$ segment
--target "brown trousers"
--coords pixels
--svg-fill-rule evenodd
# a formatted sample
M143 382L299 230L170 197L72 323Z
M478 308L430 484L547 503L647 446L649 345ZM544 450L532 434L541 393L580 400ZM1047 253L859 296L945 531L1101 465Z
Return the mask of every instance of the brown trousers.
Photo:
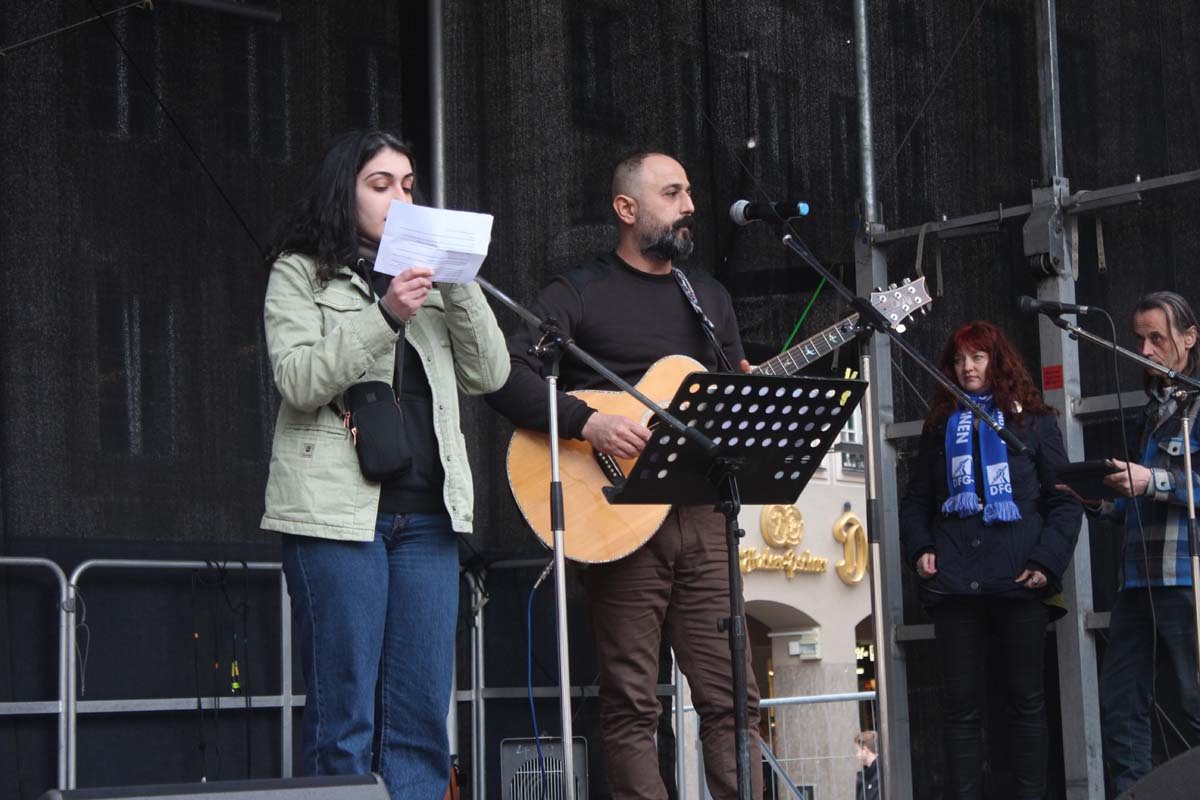
M615 800L665 800L667 796L659 771L654 734L662 707L656 693L661 635L665 626L677 660L691 687L693 703L700 716L700 733L708 787L715 800L737 800L735 729L731 667L727 633L718 631L718 619L729 615L729 581L723 517L705 506L675 508L654 536L640 549L619 561L588 567L585 579L600 669L599 702L609 779ZM749 645L747 659L750 768L754 797L762 797L762 769L757 730L759 693L749 661Z

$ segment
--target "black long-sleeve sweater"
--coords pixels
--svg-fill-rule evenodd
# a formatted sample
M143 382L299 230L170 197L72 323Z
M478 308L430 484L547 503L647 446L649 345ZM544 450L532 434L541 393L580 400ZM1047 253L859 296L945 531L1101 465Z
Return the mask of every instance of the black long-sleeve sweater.
M533 309L539 316L555 318L563 333L623 379L635 384L656 361L670 355L688 355L712 370L719 364L713 345L702 331L701 323L673 276L641 273L611 252L557 276L540 293ZM488 403L520 428L547 431L547 396L542 363L526 352L541 335L530 326L524 325L509 338L512 369L505 387L486 397ZM729 294L719 282L704 273L686 271L706 316L714 323L716 337L730 363L736 365L744 356ZM594 410L564 392L580 389L614 389L583 363L566 354L560 370L559 418L562 437L581 438L583 426Z

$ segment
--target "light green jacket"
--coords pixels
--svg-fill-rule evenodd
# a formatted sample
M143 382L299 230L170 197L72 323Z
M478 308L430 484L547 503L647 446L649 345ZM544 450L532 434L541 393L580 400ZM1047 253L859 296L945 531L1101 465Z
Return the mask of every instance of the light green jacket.
M289 253L275 262L270 273L264 309L266 339L275 381L282 398L274 434L262 527L274 531L333 539L367 541L373 538L381 485L363 479L350 433L329 403L345 408L341 394L353 384L373 380L392 382L397 335L387 323L363 279L344 266L324 287L318 282L313 258ZM420 356L432 390L436 435L445 476L444 501L455 531L471 532L473 517L473 485L459 418L458 391L479 395L499 389L507 379L510 364L504 337L478 284L441 284L405 326L406 336Z

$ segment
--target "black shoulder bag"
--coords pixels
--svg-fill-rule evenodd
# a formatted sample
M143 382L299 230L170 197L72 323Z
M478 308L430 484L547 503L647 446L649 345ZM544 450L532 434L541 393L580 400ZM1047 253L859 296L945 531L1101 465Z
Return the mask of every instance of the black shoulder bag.
M382 381L366 381L351 386L344 394L347 407L344 416L345 424L351 432L362 473L368 481L380 482L396 476L411 468L412 458L405 431L403 415L399 399L406 340L401 335L396 346L395 388Z
M352 385L343 393L347 407L344 413L332 402L330 407L343 418L345 426L351 433L363 476L369 481L380 482L398 476L410 468L413 461L405 430L402 409L399 401L402 383L404 357L406 346L405 326L401 325L400 335L396 344L393 386L381 381L367 381Z

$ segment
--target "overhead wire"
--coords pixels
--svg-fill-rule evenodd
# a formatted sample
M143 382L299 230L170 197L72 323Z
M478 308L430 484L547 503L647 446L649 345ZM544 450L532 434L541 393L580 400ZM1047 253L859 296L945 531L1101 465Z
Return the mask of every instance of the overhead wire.
M95 0L86 0L96 15L96 19L102 23L121 51L124 57L179 136L183 144L252 243L260 257L266 257L266 251L216 177L210 170L174 115L166 105L156 88L143 71L105 16L97 7Z
M137 0L136 1L75 23L70 24L18 42L8 46L0 48L0 59L15 51L30 45L58 36L62 34L93 23L104 17L112 16L136 7L141 7L147 10L153 10L153 0Z
M895 168L900 154L915 129L923 117L926 110L950 69L970 34L977 24L983 10L990 0L981 0L975 12L943 68L900 141L888 165L878 178L880 183L891 175Z

